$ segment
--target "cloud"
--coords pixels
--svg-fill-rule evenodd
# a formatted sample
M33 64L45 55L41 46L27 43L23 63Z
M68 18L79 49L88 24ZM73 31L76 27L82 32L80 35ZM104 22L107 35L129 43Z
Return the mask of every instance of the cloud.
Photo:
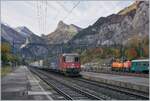
M47 5L44 1L2 1L1 4L1 15L2 21L6 22L7 23L11 26L15 27L20 26L26 26L32 30L35 34L39 35L43 34L41 33L47 34L55 30L59 21L63 19L67 16L67 17L64 21L65 23L70 24L74 24L76 25L84 28L92 24L98 19L103 16L107 16L111 14L116 13L123 8L127 6L133 2L134 1L80 1L80 2L76 8L75 7L71 13L72 14L68 14L73 7L79 2L77 1L48 1ZM45 9L47 6L47 14ZM40 14L38 17L38 13ZM46 17L44 16L47 15Z

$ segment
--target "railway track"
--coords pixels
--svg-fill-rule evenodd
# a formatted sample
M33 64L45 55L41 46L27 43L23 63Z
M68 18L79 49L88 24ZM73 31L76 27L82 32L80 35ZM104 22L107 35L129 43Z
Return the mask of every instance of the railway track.
M45 82L52 87L60 94L66 98L66 100L100 100L103 98L100 98L94 95L84 91L78 87L76 86L71 85L70 83L68 84L69 83L62 80L59 80L55 78L51 77L46 73L42 71L33 69L33 68L31 69L30 67L31 72L32 72L38 76Z
M60 79L60 78L70 82L71 83L73 84L71 85L75 85L75 84L80 87L80 89L86 90L86 91L91 93L97 96L98 96L103 99L118 99L122 100L122 99L126 100L127 99L131 100L140 99L149 99L149 94L146 94L146 93L133 90L125 88L112 85L101 83L100 83L93 81L81 78L73 78L73 79L69 77L65 77L61 75L57 74L50 73L54 75L54 78L56 78L56 77Z
M145 99L143 100L149 99L148 94L144 94L141 92L137 92L127 89L110 85L96 82L95 81L91 81L81 78L74 78L66 77L61 75L40 70L35 70L38 71L38 75L40 76L44 74L45 76L49 78L46 82L50 81L49 80L49 79L53 80L49 83L52 83L51 85L59 92L65 96L66 96L67 99L92 99L102 99L107 100L114 99L125 100L130 99L128 100ZM67 98L68 94L65 94L73 90L77 92L81 94L79 95L78 95L74 92L71 93L75 95L68 95L70 96ZM60 85L61 85L59 89L58 86ZM61 89L61 88L65 88L66 89ZM56 81L58 83L55 83ZM75 97L73 96L76 95ZM43 79L42 77L41 79ZM53 83L51 82L55 82ZM86 98L85 96L86 94ZM63 85L65 86L62 86Z
M145 93L146 92L141 92L129 89L121 87L116 86L112 85L114 86L108 84L100 83L93 81L90 80L90 81L86 79L80 78L81 79L77 79L75 80L80 82L81 85L81 82L85 84L85 83L97 86L101 87L115 91L117 91L118 94L118 91L121 95L121 93L124 94L126 95L124 95L125 99L128 98L130 98L130 95L134 100L134 98L137 99L149 99L149 94ZM119 97L122 99L123 99L123 97Z

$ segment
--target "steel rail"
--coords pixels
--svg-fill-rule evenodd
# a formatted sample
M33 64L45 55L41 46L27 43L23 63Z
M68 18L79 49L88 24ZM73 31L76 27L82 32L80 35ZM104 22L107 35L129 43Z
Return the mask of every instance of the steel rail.
M53 84L49 82L48 81L48 80L43 79L40 74L39 74L31 69L29 70L36 75L47 84L49 85L60 94L66 98L66 100L73 100L69 95L63 92L57 87Z
M68 83L70 82L66 83L64 82L66 81L60 80L56 80L58 79L54 78L46 73L41 71L38 72L45 73L46 76L54 80L55 80L63 85L67 86L67 87L72 89L86 96L88 96L88 98L91 98L95 100L102 100L102 98L100 98L83 90L78 86L76 85L72 85Z
M110 89L112 91L120 92L120 93L128 95L142 99L149 99L149 94L148 94L144 92L131 89L117 86L109 84L96 82L96 81L89 80L82 78L77 78L75 79L74 77L74 82L76 80L77 81L81 81L81 83L84 82L89 84L94 85L98 87L101 87L106 89ZM71 83L72 79L69 79L68 77L68 79ZM60 77L60 75L57 75L58 76ZM78 83L76 82L75 82L76 84ZM56 74L54 75L56 76Z
M96 100L102 100L102 98L100 98L94 95L84 91L81 89L79 88L81 87L75 86L70 85L72 84L68 84L63 81L56 80L56 79L43 72L36 70L32 70L34 69L31 70L30 68L31 72L32 72L39 76L41 79L49 85L50 85L58 92L59 92L69 100L73 100L75 99L71 96L62 91L63 90L59 88L56 86L57 85L51 82L47 82L50 80L42 78L41 75L47 76L47 77L56 82L62 84L60 85L64 85L66 87L70 88L70 89L75 91L76 92L81 93L79 94L83 95L89 99Z
M146 92L135 91L135 89L133 93L133 90L126 88L121 87L113 85L103 83L99 83L95 81L90 80L90 81L86 79L82 79L84 78L80 79L76 79L76 80L88 83L94 85L102 87L113 90L123 93L130 95L136 96L141 98L144 99L149 99L149 95L148 97L149 94L144 93Z

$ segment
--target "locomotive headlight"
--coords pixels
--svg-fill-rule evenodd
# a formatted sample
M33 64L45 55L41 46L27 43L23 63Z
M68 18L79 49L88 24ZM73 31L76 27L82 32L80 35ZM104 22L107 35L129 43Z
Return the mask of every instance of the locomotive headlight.
M75 64L72 64L73 67Z
M71 64L70 68L74 68L76 66L73 64Z

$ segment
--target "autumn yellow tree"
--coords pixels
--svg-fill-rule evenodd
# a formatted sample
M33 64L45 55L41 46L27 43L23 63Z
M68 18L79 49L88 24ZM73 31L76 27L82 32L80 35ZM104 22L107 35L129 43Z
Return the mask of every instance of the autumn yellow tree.
M11 49L10 48L10 44L6 43L2 43L1 46L1 52L2 54L9 53L10 53Z
M2 43L1 46L1 58L3 63L5 64L13 60L13 55L11 53L11 47L9 43Z
M121 53L119 49L114 49L113 52L114 56L118 58L120 57Z

